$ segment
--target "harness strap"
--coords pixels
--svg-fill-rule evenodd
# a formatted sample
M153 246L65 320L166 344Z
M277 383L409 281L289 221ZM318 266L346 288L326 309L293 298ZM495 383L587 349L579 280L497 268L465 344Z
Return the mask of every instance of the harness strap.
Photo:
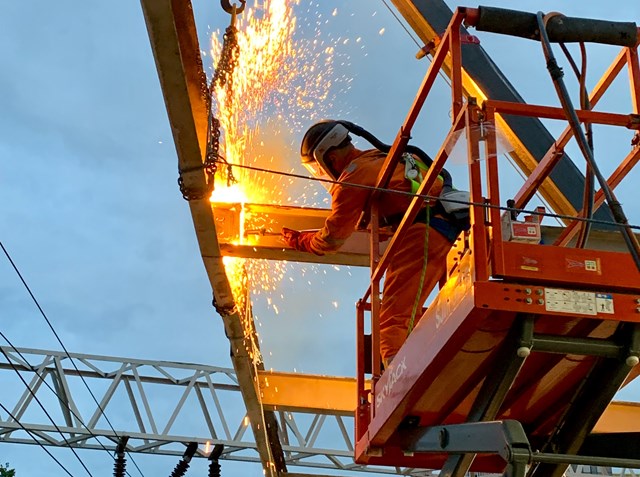
M422 172L428 171L429 167L420 160L415 158L411 153L403 153L401 160L405 165L405 178L411 183L411 193L416 194L423 179Z
M423 258L423 265L420 277L419 285L414 302L410 319L408 325L407 336L412 332L414 325L416 314L418 309L422 304L420 300L424 284L428 262L429 233L430 225L430 211L428 206L423 209L425 214L425 225L426 223L425 232Z

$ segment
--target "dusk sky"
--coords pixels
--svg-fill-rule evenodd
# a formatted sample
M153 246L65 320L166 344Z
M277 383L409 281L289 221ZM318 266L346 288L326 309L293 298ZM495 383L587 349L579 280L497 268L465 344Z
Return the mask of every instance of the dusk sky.
M201 259L189 210L177 187L177 157L140 3L134 0L90 1L3 0L0 4L0 204L0 238L69 351L99 355L232 366L221 320L211 305L211 290ZM414 59L418 47L382 2L369 0L301 2L293 8L298 19L297 39L321 37L336 50L332 65L335 82L328 90L329 99L317 108L321 117L343 118L361 125L386 142L392 142L410 106L429 62ZM267 369L353 377L355 365L355 303L367 287L367 269L290 264L278 289L271 296L259 295L254 302ZM538 43L474 32L526 101L542 104L558 104ZM17 347L62 350L4 255L0 259L0 329ZM640 22L640 4L637 0L599 1L500 1L490 4L529 11L562 11L565 15ZM413 134L415 143L434 155L450 123L448 85L441 78ZM67 475L37 446L0 443L0 464L8 461L20 477ZM193 0L201 48L207 52L204 62L208 75L214 63L209 54L211 34L226 27L230 19L215 0ZM628 152L631 133L598 128L595 137L596 159L607 176ZM302 173L297 151L310 111L287 118L288 124L298 124L276 146L263 139L283 167ZM616 192L632 224L640 224L639 170L633 171ZM588 88L592 88L619 49L614 47L590 46ZM145 476L169 475L178 458L134 454ZM111 475L114 460L104 451L79 452L93 476ZM627 79L622 77L602 104L617 112L630 113ZM11 371L0 371L0 401L11 408L23 390ZM260 465L222 461L224 477L261 477ZM329 195L317 183L309 186L320 195L319 203L309 203L300 193L306 185L295 184L287 193L297 205L320 205ZM87 473L68 449L49 449L76 477ZM463 159L451 165L460 188L467 188ZM621 399L639 401L640 385L634 384L621 392ZM195 460L188 475L206 475L206 460ZM563 61L571 94L577 93L576 83ZM518 178L503 155L501 167ZM569 151L583 171L579 153ZM564 126L548 124L556 135ZM318 31L308 28L320 18ZM131 475L140 475L129 465Z

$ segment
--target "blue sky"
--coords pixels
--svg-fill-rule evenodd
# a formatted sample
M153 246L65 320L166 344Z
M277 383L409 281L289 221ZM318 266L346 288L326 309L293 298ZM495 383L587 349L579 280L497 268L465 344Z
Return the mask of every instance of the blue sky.
M189 211L176 186L177 159L140 4L131 0L81 2L32 0L27 2L0 2L0 183L0 236L68 349L74 352L231 366L221 321L210 306L211 292L198 250ZM324 13L323 31L341 53L334 66L337 75L353 78L348 89L342 85L335 87L333 104L325 106L326 116L342 116L363 126L390 143L407 112L428 63L414 60L417 47L380 1L355 0L347 4L331 1L313 3L309 10ZM343 375L353 375L354 303L366 287L366 270L325 267L303 272L291 266L293 282L285 279L277 316L260 297L256 303L267 366L278 370ZM532 103L553 104L555 99L538 44L479 33L482 43L523 96ZM0 329L19 347L61 349L5 259L0 259ZM612 2L522 1L516 6L504 0L491 5L528 10L558 10L568 15L640 22L640 3L628 0ZM448 86L440 80L435 95L414 131L415 143L434 153L448 127ZM0 462L10 461L20 476L65 475L38 447L1 444ZM214 1L198 0L194 2L202 48L208 50L207 34L227 25L229 18ZM628 149L628 139L604 130L596 138L596 156L605 172L612 170ZM151 456L135 456L146 475L168 475L177 459ZM617 51L610 48L592 48L590 87ZM84 452L82 456L95 476L111 473L112 460L104 453ZM623 205L638 204L638 170L619 189ZM258 465L223 463L226 477L263 475ZM618 81L608 104L626 113L625 81ZM53 450L74 475L85 475L69 450ZM291 168L298 164L294 146L282 153ZM206 462L197 461L190 475L205 473ZM626 207L631 223L640 224L639 212ZM637 385L622 396L637 401ZM362 37L362 43L340 41Z

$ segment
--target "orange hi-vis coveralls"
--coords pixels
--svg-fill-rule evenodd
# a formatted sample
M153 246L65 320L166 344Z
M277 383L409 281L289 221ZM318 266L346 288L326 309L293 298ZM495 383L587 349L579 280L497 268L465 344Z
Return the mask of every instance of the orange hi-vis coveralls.
M380 315L380 352L384 360L394 357L407 337L409 321L420 285L420 277L423 267L426 226L425 222L415 222L407 231L395 254L391 257L385 277ZM360 215L370 195L371 190L343 185L350 183L375 186L386 155L377 150L367 150L349 163L331 190L332 208L323 228L315 233L307 243L311 252L319 254L336 251L355 230ZM420 307L444 272L447 252L451 249L451 241L431 226L429 231L428 244L427 267L419 303ZM402 217L411 203L412 196L382 192L379 204L380 218ZM396 168L388 185L389 189L410 192L411 184L405 177L405 166L401 162ZM440 177L428 194L434 196L439 195L442 188Z

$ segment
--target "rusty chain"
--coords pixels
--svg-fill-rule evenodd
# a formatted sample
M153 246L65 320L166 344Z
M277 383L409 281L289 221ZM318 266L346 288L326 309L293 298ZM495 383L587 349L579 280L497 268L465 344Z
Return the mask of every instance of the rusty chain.
M178 184L183 198L188 201L199 200L210 197L214 189L214 182L218 161L227 162L219 153L221 131L219 119L215 115L213 109L215 88L221 86L227 89L227 97L232 98L233 72L238 61L238 49L236 21L236 14L242 11L234 5L232 9L232 17L230 25L226 28L223 38L223 45L220 59L207 89L206 98L208 113L208 124L205 160L200 166L179 170ZM204 170L206 177L206 187L197 189L187 188L182 174L200 169ZM231 165L227 163L226 177L228 185L236 182ZM241 2L243 7L245 2Z

